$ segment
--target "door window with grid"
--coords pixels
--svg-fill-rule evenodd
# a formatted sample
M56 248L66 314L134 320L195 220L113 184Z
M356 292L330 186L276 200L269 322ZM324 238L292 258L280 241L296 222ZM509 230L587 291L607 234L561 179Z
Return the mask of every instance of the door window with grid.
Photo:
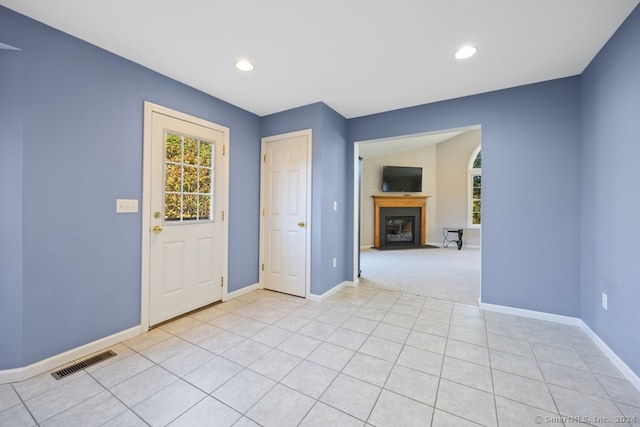
M214 221L213 213L214 193L213 195L214 159L215 148L213 142L194 138L171 131L165 131L164 207L164 223L182 223L198 221Z

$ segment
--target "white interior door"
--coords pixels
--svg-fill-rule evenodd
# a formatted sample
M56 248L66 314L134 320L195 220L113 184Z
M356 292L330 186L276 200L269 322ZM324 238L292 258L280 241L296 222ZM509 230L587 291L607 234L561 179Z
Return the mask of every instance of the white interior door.
M308 291L309 271L308 267L309 259L309 227L308 220L310 189L310 157L311 135L310 130L263 139L262 204L263 219L261 235L262 283L264 288L299 296L306 297Z
M205 125L152 110L150 117L150 144L145 150L150 149L150 194L145 223L148 235L149 327L221 299L226 268L226 229L223 224L226 201L226 183L227 179L226 162L223 158L228 135L225 128Z

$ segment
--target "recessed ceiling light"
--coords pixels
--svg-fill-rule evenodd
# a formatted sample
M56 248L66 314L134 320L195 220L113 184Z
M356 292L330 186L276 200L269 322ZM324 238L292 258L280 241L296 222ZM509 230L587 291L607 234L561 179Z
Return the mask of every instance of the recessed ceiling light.
M251 71L255 68L253 64L250 61L242 59L243 60L239 60L235 63L235 67L239 70L244 71Z
M478 50L474 47L470 46L465 46L456 52L455 57L457 59L465 59L470 57L474 55L477 51Z

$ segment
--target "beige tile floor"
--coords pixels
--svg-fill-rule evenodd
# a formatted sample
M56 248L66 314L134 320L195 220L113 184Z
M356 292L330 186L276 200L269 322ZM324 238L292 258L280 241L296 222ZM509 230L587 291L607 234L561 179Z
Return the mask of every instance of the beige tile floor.
M9 426L251 426L441 426L636 425L640 423L640 394L578 327L484 311L474 306L362 287L344 289L321 304L261 289L184 317L112 347L118 356L57 381L47 373L19 383L0 385L0 426Z

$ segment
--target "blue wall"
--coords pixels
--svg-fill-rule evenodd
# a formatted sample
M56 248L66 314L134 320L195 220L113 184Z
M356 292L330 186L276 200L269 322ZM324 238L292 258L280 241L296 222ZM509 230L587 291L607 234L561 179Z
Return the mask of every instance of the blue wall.
M345 165L347 120L322 102L262 117L262 134L266 137L306 129L312 129L312 213L311 236L312 241L311 258L311 294L321 295L347 279L347 263L345 241L340 236L344 236L349 218L345 216L346 198L346 170ZM337 201L339 210L333 212L333 201ZM337 268L332 267L332 258L338 259Z
M581 78L582 93L581 114L581 183L581 314L583 319L636 373L640 375L640 317L637 312L640 299L640 263L638 257L640 199L639 194L640 179L638 173L640 157L640 58L638 47L640 43L640 7L636 9L587 68ZM602 292L608 294L608 311L601 307Z
M11 150L23 153L23 213L22 217L24 254L22 283L2 284L2 290L22 288L24 325L22 343L16 338L2 345L23 347L22 362L3 351L0 355L0 369L23 366L137 325L140 320L141 215L115 213L115 198L142 199L142 167L143 101L149 101L230 127L229 292L258 282L258 262L260 118L252 114L8 10L0 6L0 42L22 49L24 91L22 95L23 137ZM14 248L3 236L0 246L3 253Z
M482 125L483 157L483 196L482 281L481 298L483 302L571 316L579 316L579 187L579 78L573 77L448 101L420 106L349 120L349 157L353 159L353 142L477 125ZM348 177L353 177L351 162Z
M0 357L0 369L3 361L10 366L20 366L23 358L23 309L22 286L23 275L22 218L23 213L22 206L23 178L22 160L22 100L22 51L0 48L0 340L2 351Z
M320 272L322 278L316 289L316 294L322 294L346 280L353 280L347 273L352 270L352 257L348 257L352 243L351 234L346 234L354 215L349 215L353 207L353 198L347 199L348 190L352 189L347 185L351 180L347 178L347 165L352 161L352 157L347 157L347 120L342 116L327 106L323 104L322 151L322 178L320 200L321 205L320 212L322 222L321 251L321 259L322 265ZM332 264L332 258L337 258L337 265L333 269ZM337 202L337 210L334 210L334 202Z

